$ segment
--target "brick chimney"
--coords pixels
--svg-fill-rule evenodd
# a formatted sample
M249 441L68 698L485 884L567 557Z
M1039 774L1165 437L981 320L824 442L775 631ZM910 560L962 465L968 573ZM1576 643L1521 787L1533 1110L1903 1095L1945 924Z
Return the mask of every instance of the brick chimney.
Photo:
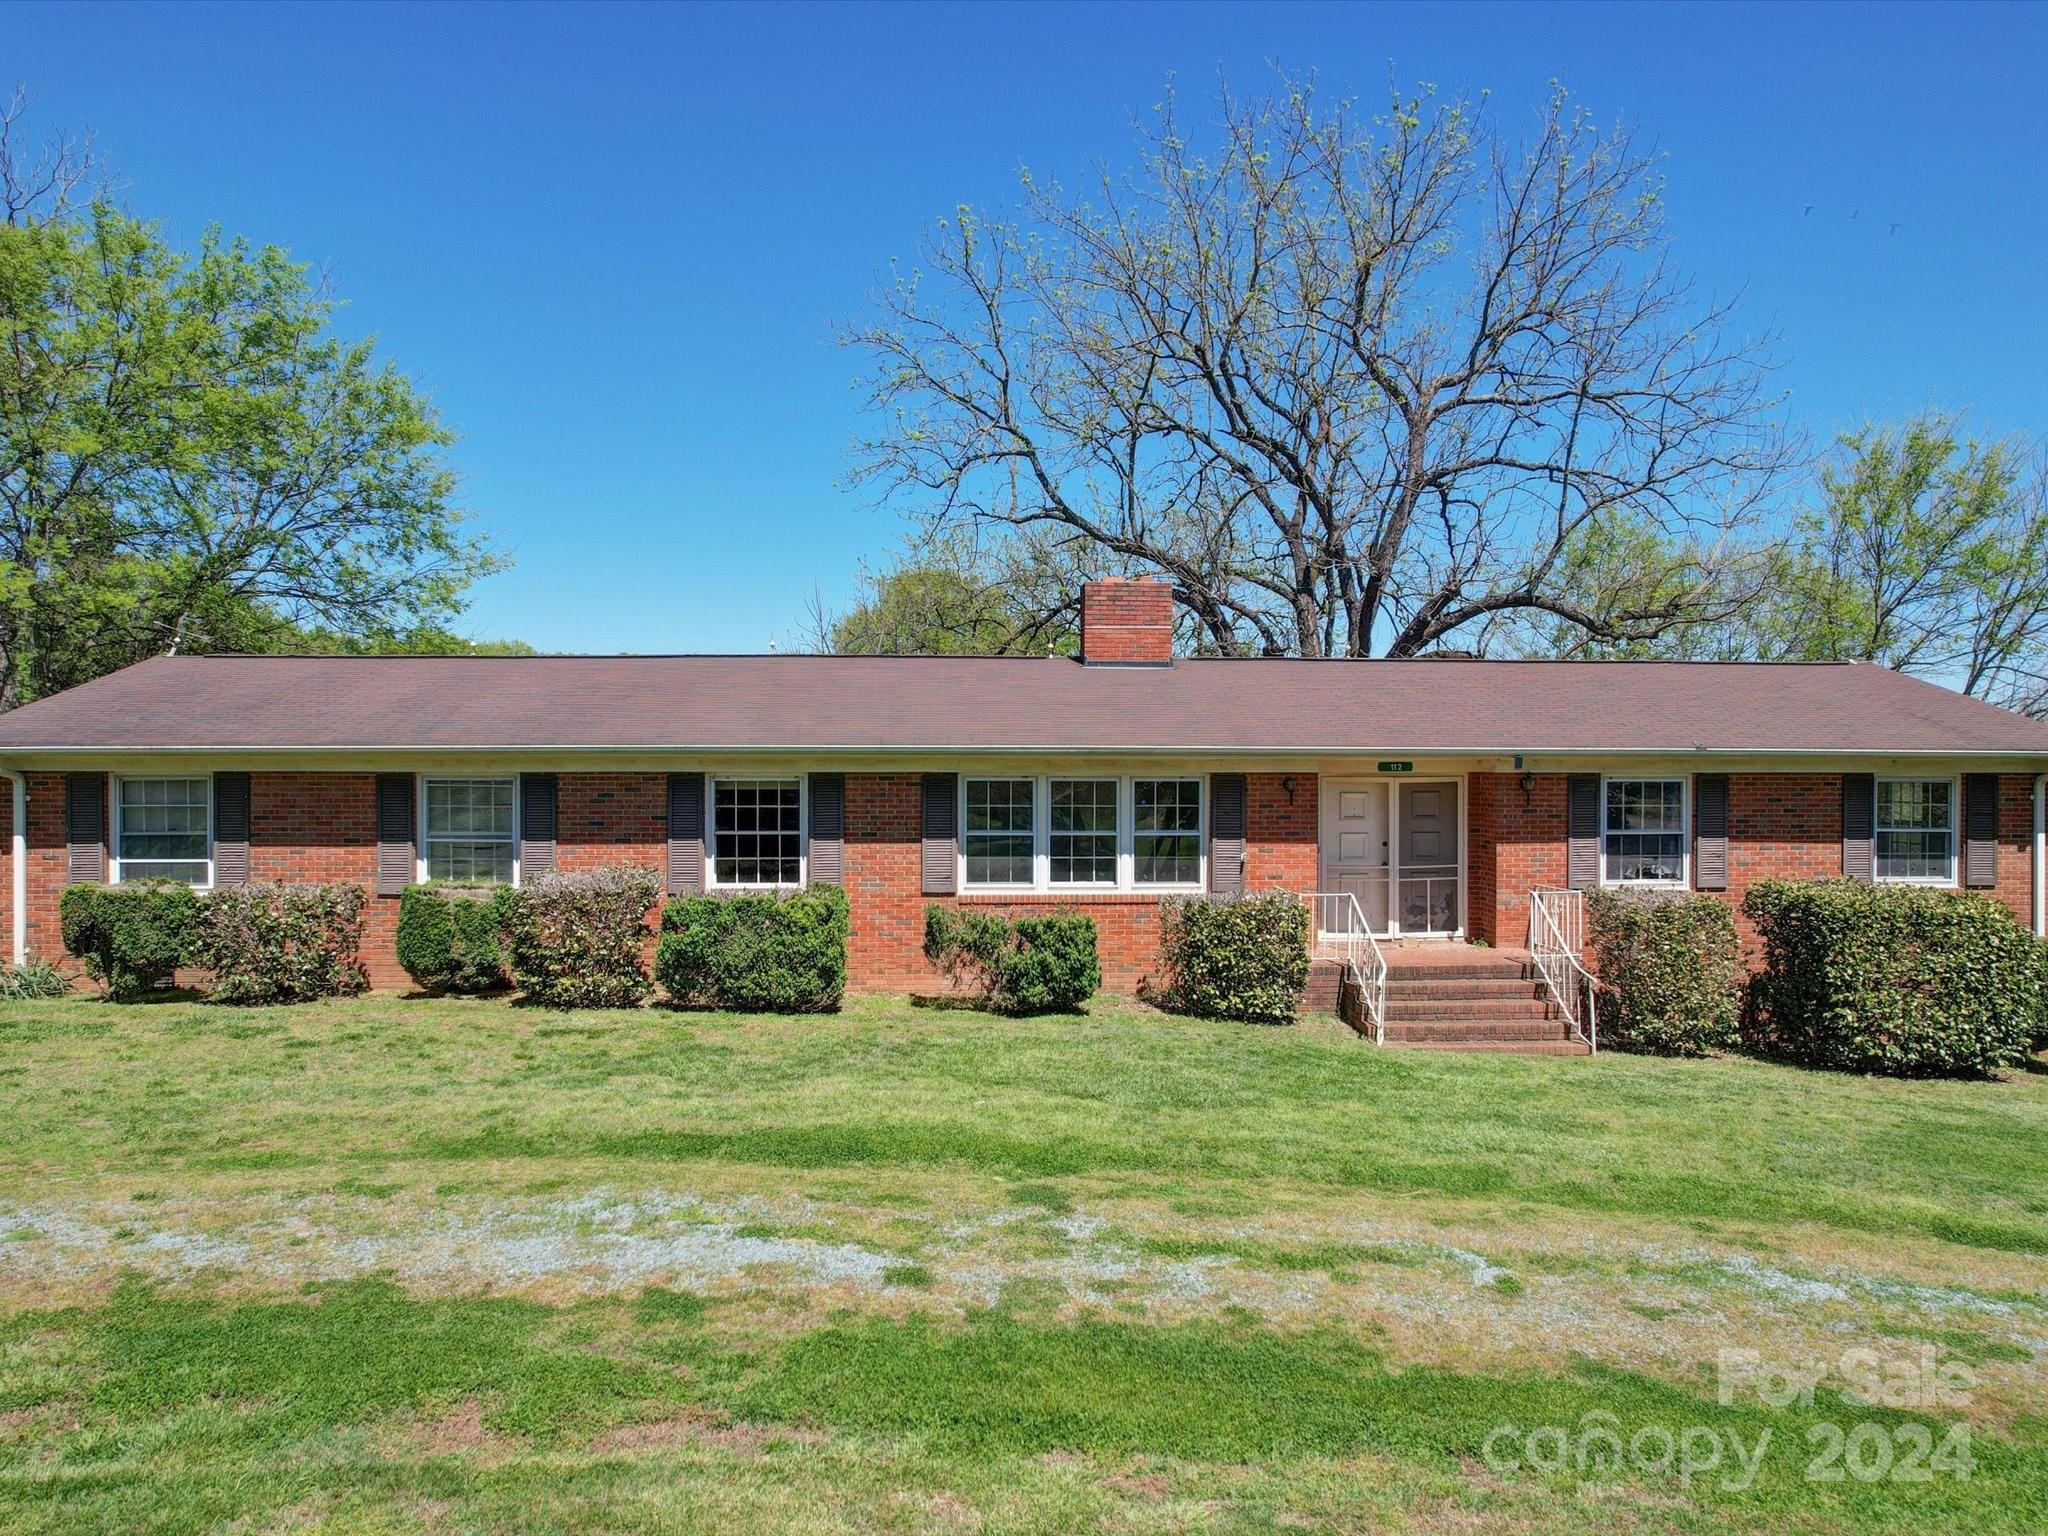
M1084 582L1081 596L1081 657L1088 665L1164 666L1171 664L1174 615L1173 591L1170 583L1152 578L1115 578Z

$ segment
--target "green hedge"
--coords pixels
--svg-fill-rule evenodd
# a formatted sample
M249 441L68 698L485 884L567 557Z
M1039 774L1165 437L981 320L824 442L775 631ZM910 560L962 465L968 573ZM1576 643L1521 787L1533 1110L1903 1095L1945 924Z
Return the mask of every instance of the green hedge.
M174 970L189 959L199 924L199 899L189 886L167 881L147 881L115 886L77 884L66 889L60 899L60 923L64 948L78 959L108 997L125 1001L171 985Z
M210 1000L244 1004L300 1002L361 992L367 984L359 953L367 895L362 886L350 883L318 884L254 883L219 888L203 899L193 952L194 962L213 972Z
M1161 998L1172 1010L1193 1015L1270 1023L1288 1023L1296 1017L1310 971L1309 914L1301 898L1287 892L1227 899L1169 898L1161 904L1161 950L1166 976Z
M510 961L505 929L514 892L507 886L473 886L439 882L408 886L400 896L395 945L397 960L418 987L431 994L490 992L510 985Z
M617 866L583 873L536 875L523 884L510 900L506 930L514 979L529 1001L552 1008L631 1007L644 1003L651 989L644 957L647 921L659 894L656 878L643 867Z
M1008 920L995 914L928 905L924 954L945 974L976 989L999 1012L1022 1015L1078 1011L1101 985L1096 926L1092 916L1060 911L1041 917Z
M1764 968L1751 984L1746 1038L1761 1053L1809 1066L1900 1076L1979 1076L2023 1062L2043 1006L2042 946L2002 906L1981 896L1916 887L1834 881L1812 884L1768 880L1750 888L1744 906L1764 944Z
M655 963L656 978L673 1001L683 1004L776 1013L805 1013L837 1010L845 991L848 903L843 888L818 885L790 894L697 895L674 898L665 907Z
M1653 1054L1696 1056L1738 1044L1743 967L1731 907L1710 895L1598 890L1588 894L1589 944L1601 984L1597 1003L1601 1044Z

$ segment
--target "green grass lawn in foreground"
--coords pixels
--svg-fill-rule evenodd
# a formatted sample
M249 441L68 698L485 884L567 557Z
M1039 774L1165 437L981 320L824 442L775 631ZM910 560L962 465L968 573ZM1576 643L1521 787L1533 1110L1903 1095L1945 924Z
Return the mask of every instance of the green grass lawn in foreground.
M1085 1018L1016 1021L863 999L835 1018L777 1019L665 1012L556 1015L500 1003L378 999L278 1010L72 1002L0 1006L0 1530L296 1531L2043 1530L2048 1523L2048 1075L1971 1084L1868 1082L1737 1061L1527 1058L1375 1050L1327 1021L1278 1030L1193 1022L1105 999ZM1732 1345L1777 1362L1940 1362L1970 1375L1961 1400L1888 1408L1843 1401L1835 1371L1807 1403L1717 1402L1715 1362ZM1753 1478L1729 1488L1730 1462L1685 1477L1650 1454L1616 1467L1488 1465L1487 1448L1590 1426L1691 1438L1692 1452L1766 1443ZM1832 1426L1859 1431L1859 1472L1965 1426L1974 1472L1807 1478Z

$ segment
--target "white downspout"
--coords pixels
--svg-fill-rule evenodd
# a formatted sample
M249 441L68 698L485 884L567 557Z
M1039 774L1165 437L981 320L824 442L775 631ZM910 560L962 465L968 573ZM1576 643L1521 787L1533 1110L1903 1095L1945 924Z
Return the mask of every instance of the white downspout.
M2033 931L2037 937L2048 938L2048 773L2035 777L2033 789Z
M10 823L12 836L10 866L12 879L10 904L12 951L12 962L18 966L26 962L27 955L27 788L25 776L17 770L0 768L0 773L11 782L12 794ZM2039 827L2039 787L2037 783L2036 824Z

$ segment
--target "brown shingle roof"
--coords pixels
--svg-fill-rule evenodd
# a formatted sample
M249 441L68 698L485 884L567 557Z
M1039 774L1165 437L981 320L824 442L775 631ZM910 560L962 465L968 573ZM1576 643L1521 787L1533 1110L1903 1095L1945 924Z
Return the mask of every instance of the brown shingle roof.
M2048 725L1871 665L1592 662L1182 660L1167 668L1089 668L1064 658L884 658L758 655L649 657L159 657L0 717L0 755L43 749L647 748L856 749L1358 750L1382 753L1616 751L2048 755Z

